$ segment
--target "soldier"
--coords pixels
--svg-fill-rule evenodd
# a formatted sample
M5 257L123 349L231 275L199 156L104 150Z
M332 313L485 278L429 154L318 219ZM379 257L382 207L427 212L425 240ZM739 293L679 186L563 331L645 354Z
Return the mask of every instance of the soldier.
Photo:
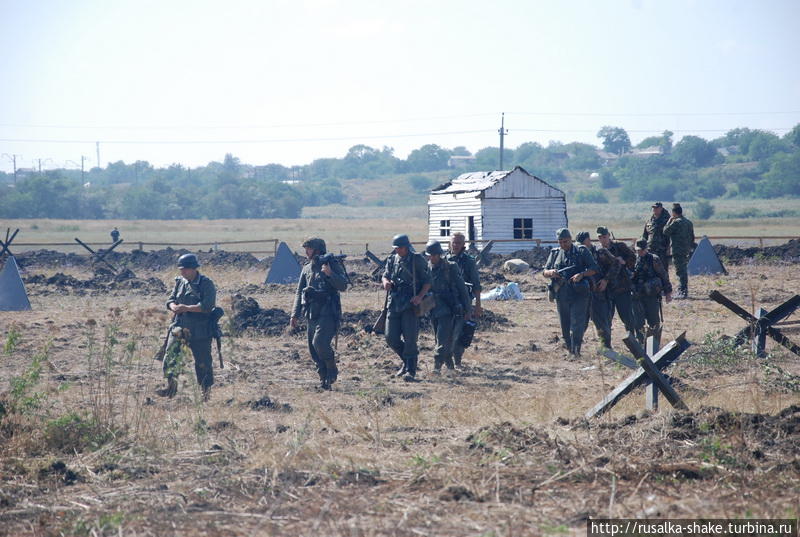
M432 240L427 243L425 252L429 257L429 268L431 280L431 289L434 294L436 305L430 313L435 337L434 366L434 373L439 374L443 364L450 370L454 370L453 353L453 345L454 323L471 320L471 301L461 271L456 263L444 258L444 252L439 241Z
M665 236L663 232L664 227L669 219L669 215L665 211L661 202L656 202L651 206L652 214L649 220L645 223L642 238L648 242L648 250L652 253L659 256L665 266L668 270L668 253L670 242L669 237Z
M341 316L340 292L345 291L347 287L346 275L342 265L333 255L327 255L325 240L319 238L309 238L302 243L309 261L302 269L291 314L290 327L296 329L300 315L304 315L307 321L307 343L310 354L315 364L321 382L320 389L330 390L338 375L334 350L331 343L337 332Z
M119 230L115 226L110 233L110 234L112 241L112 243L116 243L119 240L120 234Z
M599 288L598 283L604 275L602 266L598 263L598 251L592 243L589 232L583 231L576 234L576 242L581 246L587 249L598 264L599 271L588 279L591 291L589 307L587 313L587 327L589 318L593 323L598 337L603 347L611 348L611 326L610 307L605 287Z
M212 332L211 313L215 307L216 289L213 281L199 272L199 263L195 254L184 254L177 260L181 275L175 278L175 286L166 304L167 309L175 314L171 329L167 341L163 362L163 370L167 383L167 387L157 392L159 396L174 397L178 386L177 379L184 365L182 343L186 343L192 352L197 380L203 391L203 398L206 402L210 397L210 390L214 382L211 349Z
M482 312L480 296L481 290L480 278L476 262L473 257L468 254L465 247L465 235L460 232L456 232L452 235L447 260L456 263L461 271L471 302L474 297L475 304L471 315L473 319L480 317ZM455 318L453 334L453 358L455 367L460 368L463 355L465 349L461 343L461 336L466 319L462 316Z
M581 346L586 324L586 315L589 298L589 286L586 278L595 274L599 269L587 248L573 246L571 233L565 228L560 228L556 234L560 247L552 249L543 272L543 276L552 280L550 286L551 292L556 301L563 338L569 354L568 358L580 356Z
M663 232L666 237L670 238L671 242L673 261L675 265L676 274L679 280L679 286L677 298L688 298L688 283L687 264L695 242L694 228L692 222L681 215L683 211L680 203L673 203L672 215L665 226Z
M627 245L619 241L612 241L609 229L601 225L596 230L601 247L598 251L598 262L604 274L603 278L598 283L600 288L606 290L609 303L609 329L613 318L615 309L623 323L627 332L632 332L635 328L635 318L632 297L632 284L629 270L634 268L636 256Z
M386 341L390 348L402 359L403 364L395 376L404 376L405 380L411 381L415 379L417 370L418 352L417 342L419 329L419 321L414 309L422 300L431 287L430 275L425 261L422 256L414 252L408 236L403 234L394 236L392 243L395 252L388 258L382 278L383 287L388 293L386 332Z
M648 335L652 334L660 342L662 327L661 296L666 297L666 301L670 302L672 298L672 288L666 269L658 256L648 252L647 241L642 239L636 242L636 249L637 257L632 277L634 300L634 306L636 310L636 337L642 345L645 341L645 335L643 331L645 320L648 325Z

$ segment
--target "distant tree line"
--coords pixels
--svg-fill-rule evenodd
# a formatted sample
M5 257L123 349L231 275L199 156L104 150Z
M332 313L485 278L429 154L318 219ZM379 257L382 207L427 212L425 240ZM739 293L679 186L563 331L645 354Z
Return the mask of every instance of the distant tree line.
M222 161L191 169L177 164L158 169L145 161L113 163L85 172L63 169L24 174L15 185L12 173L1 173L0 218L116 218L127 219L246 218L298 218L303 207L347 203L341 181L352 179L367 180L405 175L407 192L423 193L434 185L425 173L447 170L450 156L474 156L467 170L496 170L499 166L499 147L485 147L473 155L463 146L447 149L431 143L411 151L406 160L395 157L391 147L375 148L364 145L352 146L343 158L322 158L303 166L286 167L280 164L248 165L228 153ZM575 195L578 202L608 202L607 189L619 188L622 201L712 199L722 197L750 197L767 198L800 195L800 124L782 137L765 131L737 128L710 142L698 136L685 136L673 145L671 131L645 139L634 148L626 131L620 127L604 126L598 133L603 151L592 144L551 142L546 146L530 141L504 150L503 163L507 169L518 165L553 184L566 181L568 174L586 176L587 189ZM597 172L600 181L590 182L589 173Z

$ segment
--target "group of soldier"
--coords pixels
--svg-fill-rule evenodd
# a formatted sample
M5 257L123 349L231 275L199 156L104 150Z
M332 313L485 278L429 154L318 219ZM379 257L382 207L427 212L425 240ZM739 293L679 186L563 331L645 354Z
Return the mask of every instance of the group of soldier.
M659 338L662 326L661 299L672 300L672 290L667 271L670 247L680 284L676 298L688 297L687 261L695 238L692 223L682 215L682 208L676 202L669 217L660 202L654 204L652 217L646 222L642 238L635 243L635 255L625 243L615 240L606 226L596 228L598 244L594 245L588 232L578 232L575 243L568 228L556 232L559 246L551 250L542 275L551 280L550 295L556 303L564 344L570 358L580 356L584 333L591 319L602 346L611 348L611 322L616 311L627 331L633 333L642 341L647 334ZM402 363L395 376L414 382L418 371L420 318L429 315L434 335L433 374L440 374L443 367L450 371L461 368L462 358L475 326L474 319L481 315L480 282L476 261L466 251L465 236L458 231L451 236L447 253L435 239L428 242L423 255L416 252L405 233L392 238L393 252L386 261L380 283L385 291L385 339ZM216 286L207 276L200 274L198 258L193 254L184 254L177 263L181 273L165 306L175 315L161 353L167 386L158 395L173 397L177 390L177 377L183 366L184 348L192 350L197 380L206 401L214 381L210 345L216 329ZM328 253L324 239L309 238L303 244L308 263L302 268L291 312L290 329L296 329L303 317L306 322L307 344L323 390L330 390L339 375L332 343L338 331L342 312L340 293L346 290L349 280L340 258Z
M552 250L544 267L543 276L551 280L550 295L556 302L564 345L570 358L580 357L583 338L590 319L593 323L602 347L612 348L611 333L612 321L615 313L619 315L627 333L633 333L642 344L650 334L660 341L663 323L662 297L668 302L672 300L673 290L667 273L670 248L680 283L676 298L688 298L687 263L695 240L692 222L684 217L682 207L677 203L673 204L671 216L667 216L662 203L658 202L652 205L653 214L645 224L642 238L635 243L635 254L625 243L615 240L607 227L601 225L596 229L598 245L593 245L589 232L577 233L574 244L570 230L563 228L556 232L559 247Z

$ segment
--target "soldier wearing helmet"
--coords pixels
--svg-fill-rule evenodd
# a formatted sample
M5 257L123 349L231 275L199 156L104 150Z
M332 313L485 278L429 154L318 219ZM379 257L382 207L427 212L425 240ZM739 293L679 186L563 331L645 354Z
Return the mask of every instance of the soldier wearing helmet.
M430 314L435 337L434 362L434 374L440 373L443 364L450 370L454 370L453 353L453 336L456 319L471 320L471 300L467 291L463 276L457 264L444 258L444 252L439 242L433 239L427 243L425 252L429 259L428 267L431 275L431 287L435 300L435 305Z
M290 325L293 329L297 327L301 313L307 319L307 343L310 354L315 364L321 382L320 389L329 390L337 379L338 373L332 341L336 335L341 316L340 292L345 291L347 287L347 278L342 264L334 256L326 256L326 244L322 238L309 238L302 243L309 261L302 269L291 314Z
M182 371L185 363L184 344L190 349L193 355L197 382L202 388L204 400L209 400L211 387L214 383L211 348L212 333L211 314L216 304L216 289L212 280L199 272L199 262L196 255L189 253L181 256L178 260L179 276L175 278L175 285L166 304L167 309L175 314L174 319L167 343L163 361L163 370L167 383L166 388L158 391L158 395L172 397L176 394L178 385L177 378Z
M415 379L417 370L418 352L417 342L419 329L419 322L414 306L418 306L431 286L430 277L427 265L423 257L414 252L408 236L403 234L394 236L392 243L394 251L388 258L382 278L382 284L388 295L386 325L386 339L388 346L402 359L403 364L396 374L410 381Z
M475 259L467 253L465 245L465 235L457 230L451 237L447 260L457 264L464 278L470 298L474 298L475 303L472 309L472 318L480 317L482 312L480 296L481 292L480 276ZM453 334L453 359L455 368L460 368L462 359L465 349L461 339L466 327L469 331L469 325L463 316L455 318ZM472 328L474 331L474 323L471 323Z

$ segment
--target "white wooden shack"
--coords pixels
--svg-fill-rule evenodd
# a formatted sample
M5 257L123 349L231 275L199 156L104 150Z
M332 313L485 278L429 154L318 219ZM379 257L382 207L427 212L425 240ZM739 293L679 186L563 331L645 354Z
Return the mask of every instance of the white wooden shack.
M536 246L536 239L550 243L555 242L555 230L568 225L565 196L563 192L519 167L509 171L476 172L463 174L431 191L428 205L429 225L429 240L438 240L444 243L449 242L449 237L457 231L464 232L468 245L473 244L480 250L488 240L496 240L491 253L507 253Z

